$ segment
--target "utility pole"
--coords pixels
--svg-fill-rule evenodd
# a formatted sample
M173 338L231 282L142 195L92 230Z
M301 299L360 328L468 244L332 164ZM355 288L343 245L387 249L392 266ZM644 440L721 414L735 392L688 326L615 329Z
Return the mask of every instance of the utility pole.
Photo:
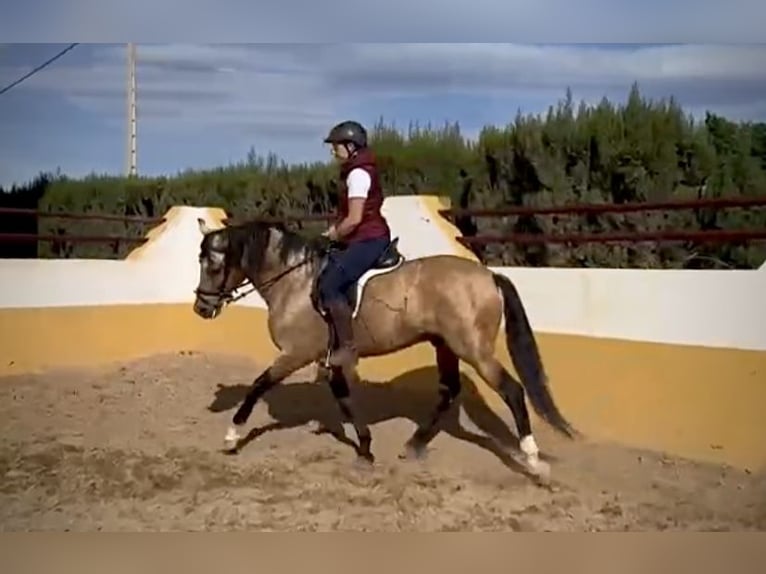
M137 152L136 129L136 52L134 43L128 43L127 47L128 55L127 100L127 121L126 176L131 177L137 175Z

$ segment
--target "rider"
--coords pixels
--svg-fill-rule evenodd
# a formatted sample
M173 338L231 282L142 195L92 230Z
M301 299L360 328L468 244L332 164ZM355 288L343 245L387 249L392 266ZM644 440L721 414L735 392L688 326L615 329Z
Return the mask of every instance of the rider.
M390 243L390 229L381 211L384 196L379 180L375 157L367 142L367 133L364 127L356 121L344 121L333 127L323 142L331 144L333 157L340 163L340 178L338 194L338 220L323 234L331 240L340 243L343 250L333 255L319 280L319 291L339 340L339 347L329 356L329 364L333 366L354 365L358 359L353 339L352 311L344 294L348 287L372 267Z

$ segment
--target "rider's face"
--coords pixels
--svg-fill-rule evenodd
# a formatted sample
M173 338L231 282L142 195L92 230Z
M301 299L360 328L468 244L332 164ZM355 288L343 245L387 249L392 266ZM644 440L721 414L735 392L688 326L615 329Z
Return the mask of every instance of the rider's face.
M339 144L332 144L331 149L331 153L335 159L340 161L344 161L348 159L349 153L345 145Z

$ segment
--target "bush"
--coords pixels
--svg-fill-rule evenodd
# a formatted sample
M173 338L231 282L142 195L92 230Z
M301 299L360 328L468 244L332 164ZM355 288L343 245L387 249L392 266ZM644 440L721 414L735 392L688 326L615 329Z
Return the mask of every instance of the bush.
M605 99L595 106L574 105L570 92L543 116L521 115L504 127L484 127L476 142L463 137L458 124L448 124L438 129L411 125L405 134L381 120L371 128L371 140L380 160L383 183L388 194L437 194L451 196L453 203L476 208L509 205L546 206L585 202L621 203L703 197L744 196L761 194L766 180L766 125L735 123L709 113L701 123L688 116L673 99L654 101L644 99L635 84L624 104L616 105ZM251 152L243 163L206 171L188 171L172 177L128 179L93 175L77 181L59 176L50 180L38 206L45 211L101 212L130 215L161 216L171 205L188 204L221 207L234 217L296 213L325 213L334 210L336 198L336 169L326 163L287 165L273 156L262 158ZM480 251L487 264L631 267L757 267L766 257L763 246L727 245L644 244L612 245L597 244L530 246L494 245ZM550 216L487 218L462 224L478 228L478 232L564 233L662 229L745 229L766 227L766 214L753 210L692 210L668 213L610 214L599 216ZM130 223L68 221L41 219L39 233L108 234L142 237L144 226ZM64 255L48 247L43 256L120 257L130 248L94 244L76 244ZM308 233L319 229L321 224L301 225Z

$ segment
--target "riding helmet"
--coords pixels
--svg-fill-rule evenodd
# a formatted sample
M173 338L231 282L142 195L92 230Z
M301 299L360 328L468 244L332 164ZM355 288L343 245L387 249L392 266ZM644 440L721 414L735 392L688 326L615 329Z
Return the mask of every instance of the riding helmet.
M325 143L339 144L352 143L358 148L362 148L367 147L367 132L363 126L358 122L349 120L350 121L344 121L334 126L330 131L328 135L324 140Z

